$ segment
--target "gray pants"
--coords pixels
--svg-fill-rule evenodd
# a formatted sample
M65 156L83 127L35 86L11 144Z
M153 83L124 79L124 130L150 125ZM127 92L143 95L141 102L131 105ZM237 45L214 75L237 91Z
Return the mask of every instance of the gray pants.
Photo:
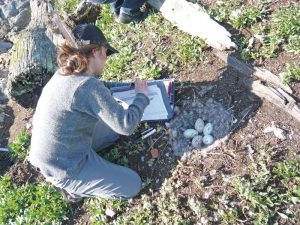
M77 175L68 180L60 181L53 179L46 179L57 187L66 190L73 198L90 197L99 197L107 199L128 199L137 195L141 189L141 179L137 173L130 169L110 162L99 156L94 150L89 152L87 161ZM106 147L114 143L120 136L112 130L105 123L101 121L96 126L94 131L92 147L97 151Z

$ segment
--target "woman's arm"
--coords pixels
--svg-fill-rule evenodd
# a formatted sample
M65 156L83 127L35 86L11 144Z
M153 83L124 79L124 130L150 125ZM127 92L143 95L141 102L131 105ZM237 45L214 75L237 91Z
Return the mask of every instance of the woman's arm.
M128 135L132 134L135 129L138 125L143 115L144 110L149 103L149 98L143 92L145 88L142 88L143 91L139 91L131 105L126 110L120 105L117 102L111 95L109 89L105 87L103 83L95 78L91 78L83 84L81 86L75 93L73 100L72 107L75 110L86 113L95 117L103 120L107 124L116 132L123 135Z

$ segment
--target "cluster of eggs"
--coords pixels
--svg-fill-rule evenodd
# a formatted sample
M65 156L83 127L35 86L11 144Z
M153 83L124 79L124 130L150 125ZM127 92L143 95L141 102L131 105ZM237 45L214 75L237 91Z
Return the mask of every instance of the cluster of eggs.
M213 143L214 139L212 135L211 134L213 130L213 126L211 123L207 123L205 124L203 120L200 118L198 118L195 123L194 129L186 129L183 134L185 138L190 139L192 139L192 146L196 148L200 147L203 142L205 145L209 145ZM201 134L202 132L203 136L199 134Z

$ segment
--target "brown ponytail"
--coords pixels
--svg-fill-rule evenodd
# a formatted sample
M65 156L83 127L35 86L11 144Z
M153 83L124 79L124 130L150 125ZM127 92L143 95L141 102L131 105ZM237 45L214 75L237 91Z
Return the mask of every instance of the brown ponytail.
M66 43L65 43L61 45L60 44L58 51L57 60L58 64L62 71L63 75L67 75L78 74L87 70L88 63L89 63L88 59L91 54L92 54L92 50L97 46L88 46L83 48L77 49L72 47Z

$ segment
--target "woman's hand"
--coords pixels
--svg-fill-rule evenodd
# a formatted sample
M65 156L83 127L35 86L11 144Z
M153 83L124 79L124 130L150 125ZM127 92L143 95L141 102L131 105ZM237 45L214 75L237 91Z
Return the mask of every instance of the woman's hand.
M147 97L148 95L148 90L147 81L143 80L138 80L136 81L135 82L135 92L138 93L142 93L146 95Z

